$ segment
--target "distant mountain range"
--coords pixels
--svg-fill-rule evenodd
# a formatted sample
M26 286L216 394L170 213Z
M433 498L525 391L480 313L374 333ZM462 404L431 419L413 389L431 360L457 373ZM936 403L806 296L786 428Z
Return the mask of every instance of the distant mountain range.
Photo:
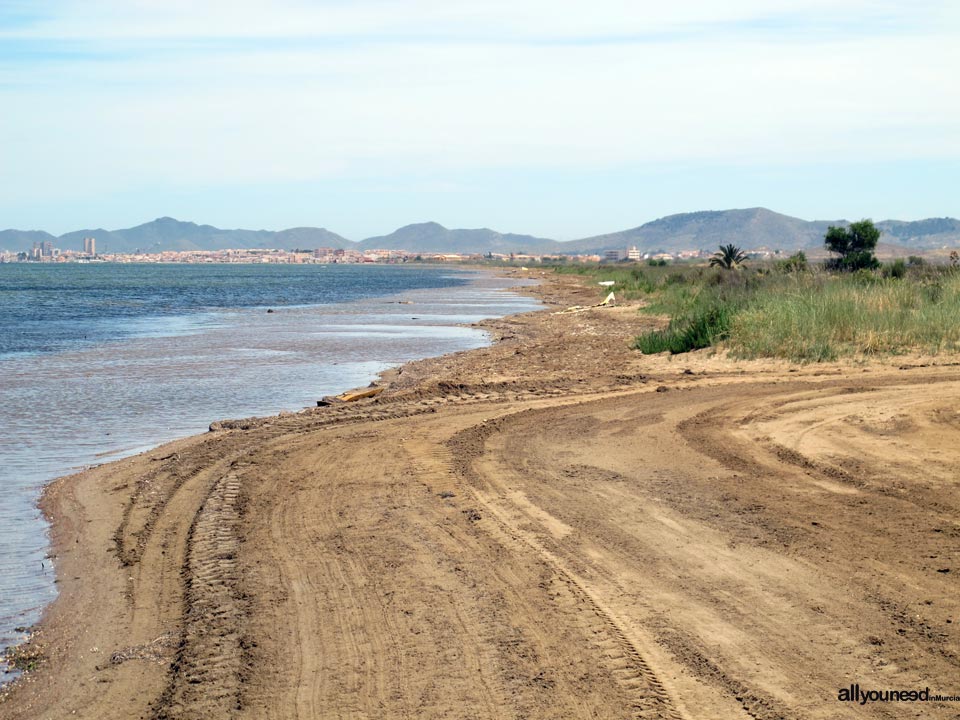
M96 239L98 252L120 253L201 250L265 248L286 249L354 246L352 242L323 228L293 228L281 231L224 229L164 217L132 228L110 231L101 228L78 230L56 237L42 231L28 231L8 230L0 231L0 249L18 252L32 248L35 241L51 241L61 249L82 249L82 238L92 237Z
M550 253L587 254L635 246L643 252L672 252L703 249L711 251L721 244L732 243L747 249L795 250L821 248L828 225L847 225L847 220L807 221L760 208L685 213L667 216L627 230L566 242L532 236L497 232L490 229L448 229L434 222L407 225L387 235L354 242L323 228L302 227L278 231L234 229L228 230L164 217L133 228L110 231L102 229L73 231L57 237L42 231L0 230L0 249L17 252L31 249L35 242L50 241L61 249L81 249L83 237L95 237L100 253L157 252L171 250L199 250L269 248L290 250L326 247L360 250L393 249L415 252L494 253ZM911 221L886 220L876 223L883 233L880 242L916 251L960 246L960 220L948 217Z

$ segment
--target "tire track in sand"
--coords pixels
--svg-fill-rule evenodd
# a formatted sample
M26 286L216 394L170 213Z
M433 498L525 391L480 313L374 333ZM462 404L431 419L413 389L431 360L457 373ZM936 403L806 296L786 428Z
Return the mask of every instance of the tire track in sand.
M186 567L186 610L181 644L171 670L170 684L157 705L153 716L158 720L176 719L181 720L213 716L229 718L241 707L244 660L242 629L244 602L239 592L239 574L237 570L237 555L239 548L238 528L240 517L240 479L235 473L219 477L196 517L190 533Z
M443 462L465 480L475 500L487 514L479 522L489 517L492 521L485 528L506 542L523 546L532 551L559 577L569 590L594 617L594 621L588 623L594 635L594 642L603 654L616 682L628 692L631 698L631 716L637 720L690 720L691 717L667 689L657 672L641 650L643 643L632 634L591 588L554 553L544 547L534 534L523 529L509 518L497 504L487 499L477 489L484 481L474 466L473 458L482 453L485 440L496 424L490 423L471 427L455 434L447 443L434 453L434 460ZM506 419L529 411L524 410L507 416Z

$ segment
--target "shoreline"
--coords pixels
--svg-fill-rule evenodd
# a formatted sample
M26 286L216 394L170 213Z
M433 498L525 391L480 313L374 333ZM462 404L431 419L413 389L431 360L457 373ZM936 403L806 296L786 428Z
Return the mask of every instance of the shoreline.
M550 276L528 292L541 297L546 309L479 323L491 336L491 346L405 364L382 375L383 393L370 400L242 421L53 481L44 491L41 507L51 519L60 593L24 650L45 653L47 661L2 692L0 718L25 718L54 713L109 717L288 717L357 702L360 714L442 716L470 701L480 717L496 717L499 710L550 718L554 705L574 715L633 706L646 717L769 717L802 713L791 692L825 692L829 669L874 682L926 682L947 692L951 661L915 622L875 609L906 606L922 587L924 623L951 637L958 609L941 568L898 567L913 548L948 556L956 491L935 482L957 452L943 444L955 421L945 410L959 393L956 372L941 366L902 369L887 363L797 366L774 362L736 362L702 352L674 358L642 356L626 347L629 338L656 323L629 305L556 316L558 307L596 303L597 292L569 277ZM836 460L841 448L796 439L833 416L853 418L862 466ZM848 578L841 591L831 588L852 539L887 583L880 591L867 577ZM902 505L906 492L925 498L941 492L940 522ZM888 452L912 485L893 494L876 459ZM860 528L842 518L863 496L876 501L875 516ZM936 449L940 456L924 481L913 469L917 448ZM738 614L730 587L767 614ZM423 654L425 646L456 650L438 665ZM796 485L795 498L776 485L765 487L770 475ZM909 543L925 522L941 529ZM820 623L820 640L801 633L812 622ZM889 526L886 541L870 528ZM870 659L883 648L884 666Z
M23 638L13 627L35 624L41 609L57 596L49 560L48 527L35 508L43 486L52 480L209 429L211 418L269 415L310 405L323 395L376 379L377 371L422 351L439 353L486 342L483 332L459 326L485 313L494 314L534 303L494 289L503 285L487 273L439 271L426 275L419 268L413 276L379 271L372 278L388 275L381 296L351 302L345 306L289 307L265 316L259 307L241 311L226 309L214 320L200 323L211 328L184 341L142 337L111 341L101 349L86 346L46 358L31 383L36 398L26 405L27 393L14 390L25 382L30 365L19 359L5 365L12 383L3 396L8 402L3 416L10 422L4 477L9 499L12 487L17 493L1 515L7 522L0 539L5 548L6 583L0 581L3 615L0 649ZM272 343L288 352L275 362L269 354L255 351ZM451 287L408 293L403 287L412 283ZM181 392L187 371L198 376L193 390ZM419 303L415 310L387 302L409 297ZM239 322L256 330L232 336L230 328ZM136 321L135 326L149 325L150 332L163 334L164 326ZM168 318L176 334L187 316ZM371 292L370 282L347 281L347 285L359 285ZM417 338L414 342L395 337L401 333ZM367 357L391 362L356 362ZM343 323L342 332L326 327ZM432 313L421 320L408 316ZM159 367L144 363L152 358ZM336 293L324 291L319 299Z
M102 462L81 466L66 474L52 478L44 484L36 503L49 529L50 540L47 558L52 562L55 573L54 583L60 588L54 600L44 606L39 621L23 629L27 637L21 642L9 647L7 659L0 657L0 668L10 668L5 674L14 674L13 679L7 680L0 674L0 711L8 698L19 690L22 683L32 681L31 673L46 661L44 631L51 614L57 613L70 614L69 607L62 611L59 605L65 603L62 585L67 579L57 560L72 538L78 544L77 530L69 521L59 504L61 500L57 497L64 487L72 482L80 482L80 478L105 466L124 462L138 457L167 453L167 457L202 441L209 433L237 428L246 429L266 425L279 418L300 416L318 412L320 397L317 406L307 406L298 411L281 411L277 414L251 416L244 418L223 418L211 421L208 431L185 436L146 446L111 449L95 455L96 459L105 458ZM482 347L404 362L377 372L369 385L389 386L397 382L405 367L475 351ZM530 274L509 268L499 269L482 266L459 266L455 269L496 277L531 281ZM479 329L488 335L490 345L499 342L494 332L506 316L461 324ZM505 287L506 292L539 298L536 283ZM539 313L551 309L545 304L540 308L519 314ZM353 388L343 387L344 393L370 386L358 386ZM81 576L74 576L73 581L79 581ZM30 667L16 667L25 663Z
M93 462L72 467L62 474L55 476L44 482L35 504L47 524L52 538L55 527L55 518L51 516L46 495L51 486L112 463L121 462L135 456L152 453L167 447L204 437L211 429L149 443L111 447L92 456ZM267 422L278 417L315 411L317 407L310 405L294 411L282 409L275 413L254 415L241 418L219 418L210 422L211 427L224 423L256 423ZM482 265L472 266L460 265L450 271L469 273L467 287L472 287L484 278L507 277L503 272ZM29 634L24 640L10 647L11 651L30 644L31 635L43 628L43 618L60 596L59 592L56 598L45 605L40 620L25 628ZM371 384L381 384L396 376L404 365L419 360L413 360L391 366L370 375ZM483 327L485 323L494 323L501 318L491 318L478 322L464 322L451 325L478 329L487 334L491 343L495 341ZM8 692L17 679L8 680L3 677L3 656L0 654L0 691ZM502 289L517 296L534 295L523 291L532 286L517 285ZM47 558L52 560L57 557L55 542L51 539ZM393 295L384 295L349 302L366 302L393 297ZM366 385L351 387L345 385L335 392L346 392L366 387ZM59 584L61 579L57 564L53 563L57 575L55 583ZM400 292L397 297L410 295L410 290ZM436 293L450 288L434 288ZM250 310L268 309L264 307L246 308ZM290 306L297 308L315 306ZM471 352L471 349L455 352ZM412 291L423 291L421 287Z

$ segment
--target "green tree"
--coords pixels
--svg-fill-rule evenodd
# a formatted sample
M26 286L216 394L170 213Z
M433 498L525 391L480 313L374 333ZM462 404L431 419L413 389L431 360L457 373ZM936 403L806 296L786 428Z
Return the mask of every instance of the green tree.
M880 264L873 253L881 233L874 225L870 219L853 223L847 228L829 226L825 238L825 246L830 252L838 254L839 258L832 258L827 263L827 267L843 271L855 271L861 269L876 269Z
M746 260L747 256L739 247L735 246L732 243L727 245L720 245L718 251L714 253L709 262L709 266L715 266L727 269L732 269L740 265Z

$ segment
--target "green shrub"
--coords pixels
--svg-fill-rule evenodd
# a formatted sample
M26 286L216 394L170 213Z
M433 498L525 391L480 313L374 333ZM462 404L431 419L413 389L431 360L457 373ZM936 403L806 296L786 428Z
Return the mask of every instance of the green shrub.
M633 347L646 354L653 354L669 351L672 355L709 347L728 335L732 313L725 305L717 305L701 311L676 323L672 322L668 328L643 335L636 338Z
M897 259L883 267L882 272L884 278L901 279L905 277L907 273L907 265L903 259Z
M862 268L852 272L850 277L855 284L860 285L868 286L876 284L882 280L882 278L870 269Z
M776 267L777 271L783 273L806 272L809 268L807 257L803 251L799 251L788 258L777 262Z
M937 281L923 283L920 287L925 301L931 304L936 304L942 302L944 295L944 289L942 283Z

